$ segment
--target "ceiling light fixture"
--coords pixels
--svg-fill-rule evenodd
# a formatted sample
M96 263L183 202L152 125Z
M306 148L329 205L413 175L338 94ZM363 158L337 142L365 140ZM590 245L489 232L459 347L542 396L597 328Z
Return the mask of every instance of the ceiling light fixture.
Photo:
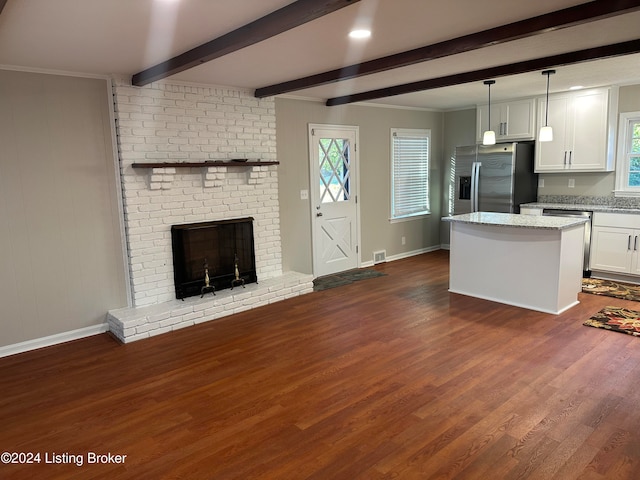
M540 130L538 140L541 142L549 142L553 140L553 131L552 127L548 125L549 99L549 81L550 75L557 73L555 70L546 70L541 73L547 76L546 101L545 124Z
M483 137L483 145L494 145L496 142L495 132L491 128L491 86L497 82L494 80L487 80L482 83L488 86L488 92L489 90L488 99L488 130L484 132Z
M352 30L349 34L349 38L360 39L369 38L371 35L371 31L367 29L355 29L357 30Z

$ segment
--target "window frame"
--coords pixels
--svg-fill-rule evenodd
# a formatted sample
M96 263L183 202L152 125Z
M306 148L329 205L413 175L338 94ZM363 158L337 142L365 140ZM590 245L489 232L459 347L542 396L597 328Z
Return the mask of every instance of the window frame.
M426 217L431 214L431 205L430 196L431 192L430 183L430 172L432 141L431 134L431 129L420 129L390 128L390 164L391 170L390 181L390 212L389 221L392 223L413 220ZM396 140L401 137L426 139L427 144L426 149L426 160L423 166L426 170L426 179L424 193L425 208L419 211L412 212L403 214L396 211L396 199L399 193L396 188L396 163L403 159L396 157Z
M632 187L628 185L628 177L630 164L631 150L631 143L633 139L632 128L633 124L640 123L640 110L633 112L625 112L620 114L618 129L618 143L616 159L616 180L614 194L617 197L640 197L640 186ZM639 154L633 154L634 157Z

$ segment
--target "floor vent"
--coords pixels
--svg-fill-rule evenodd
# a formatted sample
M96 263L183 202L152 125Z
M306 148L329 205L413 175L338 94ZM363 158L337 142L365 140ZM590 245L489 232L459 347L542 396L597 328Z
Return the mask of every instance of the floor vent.
M382 263L386 262L386 250L383 250L379 251L375 251L373 252L374 256L374 264Z

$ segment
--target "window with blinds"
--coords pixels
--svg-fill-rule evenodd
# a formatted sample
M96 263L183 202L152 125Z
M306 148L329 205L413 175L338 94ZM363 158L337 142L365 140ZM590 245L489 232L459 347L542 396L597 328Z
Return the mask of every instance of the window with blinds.
M625 112L620 114L617 163L616 168L616 185L615 196L640 196L640 111L638 112Z
M400 219L430 213L429 194L429 164L430 142L430 130L414 129L391 129L392 182L391 187L391 219Z

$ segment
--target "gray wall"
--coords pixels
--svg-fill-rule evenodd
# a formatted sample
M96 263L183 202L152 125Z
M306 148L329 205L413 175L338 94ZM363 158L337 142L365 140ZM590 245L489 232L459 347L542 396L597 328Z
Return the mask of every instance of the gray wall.
M428 111L359 106L327 107L320 103L301 100L276 98L276 106L278 159L281 163L279 170L279 190L283 255L283 269L312 274L311 209L309 200L300 200L300 190L309 188L308 123L359 126L360 143L359 147L361 234L361 258L363 263L373 261L373 251L385 249L388 257L397 256L420 250L440 246L440 230L442 159L443 114ZM390 128L416 128L431 129L432 139L430 196L432 213L428 218L390 224L389 219L390 213ZM407 244L401 245L401 239L404 235Z
M2 308L0 319L0 347L104 323L107 310L127 305L118 203L106 80L79 78L0 70L0 254L0 304Z
M627 86L620 87L619 92L619 113L629 112L640 111L640 85L633 85Z
M447 112L444 115L444 139L443 143L444 157L442 183L442 216L449 215L450 203L450 187L452 186L451 175L451 160L455 153L456 146L473 145L476 143L476 108L471 109ZM441 226L441 245L449 245L449 232L450 224L443 222Z

